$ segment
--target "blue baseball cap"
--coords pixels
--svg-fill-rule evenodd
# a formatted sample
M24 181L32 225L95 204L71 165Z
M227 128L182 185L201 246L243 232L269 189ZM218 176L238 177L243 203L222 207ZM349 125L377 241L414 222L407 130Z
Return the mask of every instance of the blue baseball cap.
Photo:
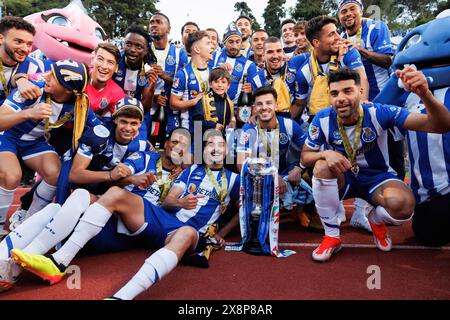
M133 109L139 111L141 118L140 120L143 121L144 119L144 110L142 104L138 99L131 97L125 97L117 102L116 105L115 111L113 114L113 118L117 117L118 116L125 110L129 109Z

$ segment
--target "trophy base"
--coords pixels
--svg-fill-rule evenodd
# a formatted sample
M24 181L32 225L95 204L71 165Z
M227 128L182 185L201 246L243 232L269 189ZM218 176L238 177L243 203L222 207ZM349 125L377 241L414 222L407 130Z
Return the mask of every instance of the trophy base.
M249 241L245 243L244 244L242 250L244 252L248 254L259 256L265 255L269 255L269 254L264 252L258 240L254 241Z

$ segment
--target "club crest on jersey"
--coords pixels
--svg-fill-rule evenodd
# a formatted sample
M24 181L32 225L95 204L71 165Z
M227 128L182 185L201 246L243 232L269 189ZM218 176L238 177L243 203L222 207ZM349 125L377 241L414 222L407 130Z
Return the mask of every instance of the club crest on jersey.
M371 128L367 127L368 128L363 128L362 140L367 143L374 141L376 138L377 137L376 134Z
M288 142L288 138L286 134L284 133L280 133L279 140L280 144L287 144Z
M289 73L288 71L286 79L288 83L292 83L296 80L295 79L294 73L293 75L290 71Z
M99 105L100 108L103 109L107 108L109 103L108 104L108 99L107 101L106 97L103 97Z
M235 70L238 72L242 72L243 70L243 65L240 63L239 63L235 66Z
M169 66L171 66L175 65L175 60L173 56L172 55L168 55L166 62Z
M120 69L119 69L116 74L118 77L123 77L123 71Z
M188 191L188 193L193 193L195 192L197 187L196 186L194 183L190 183L192 184L189 184Z
M311 139L316 140L318 139L319 135L319 127L312 125L311 125L309 129L309 134L311 138Z

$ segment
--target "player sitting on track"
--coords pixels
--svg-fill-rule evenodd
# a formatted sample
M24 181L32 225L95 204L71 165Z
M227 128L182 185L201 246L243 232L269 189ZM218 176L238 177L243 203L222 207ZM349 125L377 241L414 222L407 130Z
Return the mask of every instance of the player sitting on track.
M397 74L407 90L415 93L421 98L427 110L427 114L410 113L404 109L390 105L361 103L361 94L360 75L356 72L345 68L329 75L329 87L331 106L318 112L310 126L308 137L302 152L301 163L308 167L314 167L313 194L325 231L325 236L321 244L311 255L315 261L328 261L333 253L341 249L341 242L336 213L340 199L359 197L375 206L368 216L373 233L376 246L383 251L391 251L392 242L387 232L386 223L401 224L411 219L415 204L414 196L408 186L394 174L388 163L387 134L389 128L397 127L409 130L442 133L450 130L450 113L443 104L431 94L425 76L409 66L401 71L397 69ZM321 151L321 146L325 146L326 150Z
M89 192L83 189L76 189L62 207L57 204L51 204L33 216L8 235L6 239L0 243L0 291L7 290L13 286L22 270L10 257L10 250L14 248L21 249L25 252L36 254L45 254L58 243L70 235L81 216L89 206ZM182 170L181 165L190 160L188 151L190 136L186 129L179 128L174 130L165 144L165 151L162 156L150 151L133 153L124 161L124 165L132 171L133 175L121 180L119 185L126 185L128 190L154 204L159 205L169 190L172 181L176 179ZM90 251L99 252L122 250L136 246L136 241L125 228L121 228L115 238L117 241L112 245L108 237L108 243L102 243L103 237L99 236L90 243ZM105 193L105 198L112 197L119 202L126 199L115 198L121 189L114 187L109 191Z
M196 248L201 250L198 245L199 233L205 232L211 224L217 221L231 199L238 200L239 182L238 176L223 167L226 153L226 143L221 133L215 130L207 133L204 151L206 166L194 165L185 170L171 189L163 204L164 209L175 212L171 213L161 209L139 196L118 188L112 188L109 195L105 195L88 209L72 235L58 251L49 257L29 254L21 250L13 249L11 253L21 266L52 283L60 282L67 267L80 249L92 238L101 232L101 236L110 239L115 237L117 228L117 219L110 219L114 212L120 217L129 232L139 237L143 244L155 248L161 248L148 258L140 270L114 297L120 299L132 299L170 272L186 252Z

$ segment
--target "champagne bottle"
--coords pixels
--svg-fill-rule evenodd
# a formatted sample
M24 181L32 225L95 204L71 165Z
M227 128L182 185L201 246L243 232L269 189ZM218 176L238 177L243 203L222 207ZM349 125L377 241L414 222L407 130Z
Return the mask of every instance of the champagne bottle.
M163 123L165 119L165 107L164 105L160 105L159 110L158 118L158 122ZM165 96L165 92L163 89L160 94L161 96Z
M237 104L237 108L236 117L237 119L242 125L246 123L250 120L251 116L251 112L252 100L251 94L244 92L241 88L241 91L238 98ZM242 83L243 85L248 82L247 81L247 74L244 74Z

